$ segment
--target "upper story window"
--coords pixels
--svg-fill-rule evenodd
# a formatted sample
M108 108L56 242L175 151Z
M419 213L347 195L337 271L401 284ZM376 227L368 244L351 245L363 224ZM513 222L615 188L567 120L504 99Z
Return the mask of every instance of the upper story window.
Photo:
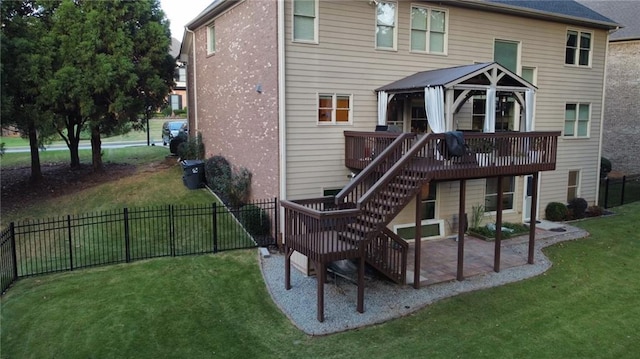
M352 113L352 95L344 94L318 94L318 124L347 124L351 123Z
M397 4L393 2L378 1L376 7L376 49L389 49L394 50L396 49L397 27Z
M411 51L441 54L446 54L446 33L447 13L442 10L437 10L419 6L411 6Z
M317 10L318 3L314 0L293 0L293 41L308 42L317 43L317 25L318 23Z
M211 24L207 26L207 53L208 55L212 54L216 52L216 43L215 32L215 28L214 24Z
M590 66L591 62L592 37L592 33L573 30L568 30L566 38L566 47L565 64L580 66Z
M174 80L177 82L186 82L186 67L182 66L183 67L177 67L174 73Z
M588 137L589 133L590 113L590 104L576 103L567 103L565 109L565 114L564 137Z

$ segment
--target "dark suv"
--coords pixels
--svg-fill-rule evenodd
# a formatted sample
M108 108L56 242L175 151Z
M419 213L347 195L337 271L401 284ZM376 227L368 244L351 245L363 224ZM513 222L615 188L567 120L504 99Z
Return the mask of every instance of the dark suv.
M164 122L162 129L162 137L163 145L165 146L170 143L171 139L178 136L181 131L187 134L188 130L187 125L187 121L181 120L183 121L168 121Z

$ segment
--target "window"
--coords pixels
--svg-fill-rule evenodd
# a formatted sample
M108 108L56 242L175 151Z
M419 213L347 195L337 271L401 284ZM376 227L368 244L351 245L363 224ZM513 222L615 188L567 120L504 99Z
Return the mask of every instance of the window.
M588 137L590 117L590 104L570 103L565 106L565 114L564 137Z
M215 28L214 24L212 24L207 27L207 54L209 55L215 53L216 49L215 32Z
M182 97L181 95L173 94L171 96L170 94L170 99L171 109L174 110L178 110L182 109Z
M174 74L174 80L177 82L186 82L186 68L184 67L177 67Z
M591 54L591 44L592 34L588 32L584 32L572 30L567 30L566 45L565 64L580 66L590 66Z
M350 123L352 114L351 112L352 96L344 94L318 94L318 123L323 124L346 124Z
M494 45L494 60L512 72L517 74L518 66L518 53L519 43L513 41L495 40Z
M317 2L314 0L293 0L293 40L296 41L317 43Z
M536 68L532 67L522 67L521 77L530 83L535 85L536 83Z
M486 180L485 199L485 212L493 212L497 211L497 202L498 182L498 178L489 178ZM502 184L502 190L503 194L502 201L502 210L510 210L514 208L515 177L503 177Z
M573 199L578 197L579 195L579 187L580 171L569 171L568 179L567 196L567 202L571 201Z
M397 4L394 2L385 2L379 1L376 6L377 10L376 13L376 48L381 49L390 49L395 50L396 46L396 31L397 13L396 8Z
M443 54L446 53L446 12L418 6L412 6L411 11L411 51Z
M472 119L472 131L478 131L482 132L486 115L486 99L484 95L473 96Z
M436 202L437 184L432 182L428 187L428 192L424 186L421 195L421 232L422 238L439 237L444 233L444 221L436 219ZM403 224L399 225L395 225L394 230L397 235L406 240L411 240L415 239L415 224Z

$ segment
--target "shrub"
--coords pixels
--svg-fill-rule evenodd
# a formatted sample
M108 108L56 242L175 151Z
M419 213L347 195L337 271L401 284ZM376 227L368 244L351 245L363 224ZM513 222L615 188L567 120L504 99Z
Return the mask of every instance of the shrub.
M187 134L183 132L180 132L177 136L171 139L169 144L170 152L173 154L178 154L178 149L182 143L187 142L188 138Z
M606 178L608 174L612 171L612 166L611 161L604 157L601 157L600 166L600 177L602 178Z
M177 153L180 158L184 160L200 160L204 158L204 145L202 141L202 136L199 131L195 137L191 137L185 142L181 142L178 146Z
M245 204L249 196L252 175L250 171L243 167L238 170L232 172L231 178L230 185L228 189L227 196L228 204L233 208L238 208Z
M569 202L568 209L570 209L572 213L572 217L575 219L580 219L585 217L585 213L587 208L588 208L588 204L586 200L582 198L574 198Z
M602 207L598 206L589 206L587 210L587 215L591 217L598 217L603 215L604 214L604 210Z
M252 235L267 235L270 233L270 229L271 223L269 217L265 211L261 208L251 204L249 204L242 207L239 213L240 221L245 229Z
M558 202L550 202L545 209L545 216L547 220L554 221L561 221L567 218L568 213L568 209L566 205L562 203Z
M205 161L205 176L206 182L211 189L213 191L224 199L231 185L232 170L229 162L222 156L217 155L210 158Z

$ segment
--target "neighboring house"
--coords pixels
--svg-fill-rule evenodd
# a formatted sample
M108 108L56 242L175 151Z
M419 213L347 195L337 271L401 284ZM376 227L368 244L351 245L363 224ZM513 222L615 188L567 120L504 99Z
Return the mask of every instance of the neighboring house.
M171 107L172 111L185 109L187 103L186 88L186 79L187 73L186 64L179 60L181 44L179 40L172 38L170 53L176 60L176 65L174 77L175 84L170 93L167 100L168 105Z
M640 1L610 1L580 0L579 2L608 17L620 24L622 28L612 34L609 39L609 47L607 56L605 104L602 155L612 161L613 170L627 174L640 174L640 141L637 140L640 135Z
M252 197L296 200L335 194L349 183L351 178L383 150L399 133L370 133L379 125L414 133L465 130L478 144L483 135L490 140L495 157L487 167L512 167L514 152L503 156L496 154L495 146L503 137L510 149L519 148L518 155L530 156L536 139L502 131L558 131L560 138L545 132L545 167L529 159L527 170L516 170L498 179L484 171L467 180L463 213L471 213L473 207L484 206L484 222L495 221L500 196L504 221L521 222L529 219L533 193L540 192L535 215L538 219L547 203L581 197L594 205L597 200L606 50L610 32L618 27L613 21L573 1L410 1L216 0L186 27L180 58L188 64L187 86L190 128L203 133L207 156L220 154L253 172ZM410 239L420 221L423 238L438 238L460 232L460 181L443 179L422 186L421 195L412 200L385 225L393 236ZM425 87L440 91L440 114L427 115L438 106L425 108ZM308 274L311 268L303 256L293 256L296 267ZM537 192L532 187L532 174L556 168L539 176ZM493 165L498 155L506 162ZM469 134L483 131L497 134ZM421 136L406 141L417 141Z

